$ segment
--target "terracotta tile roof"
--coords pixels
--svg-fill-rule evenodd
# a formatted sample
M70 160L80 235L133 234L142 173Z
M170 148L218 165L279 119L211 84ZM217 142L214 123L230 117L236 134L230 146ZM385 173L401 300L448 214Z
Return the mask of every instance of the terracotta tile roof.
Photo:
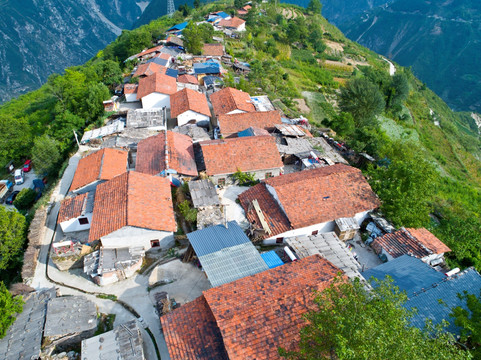
M177 92L170 97L171 107L171 118L176 118L185 112L190 110L210 117L211 115L206 96L203 94L191 89L185 88L182 90Z
M433 254L440 254L446 252L451 251L448 247L427 230L423 228L419 229L406 229L402 228L394 233L389 233L375 239L371 245L377 253L381 253L382 248L394 258L396 258L406 254L420 258Z
M141 57L152 53L159 52L162 48L164 46L158 46L151 48L144 51L136 55L137 57Z
M125 84L124 87L124 94L132 94L137 92L138 84Z
M68 220L79 217L84 209L85 203L89 193L85 193L80 195L63 200L61 203L57 220L57 223L61 223Z
M291 227L295 229L326 222L345 217L353 217L355 214L377 208L381 204L363 176L360 170L341 164L284 175L267 179L264 184L258 184L240 195L239 198L246 212L247 218L251 221L258 221L258 217L249 208L249 203L255 198L256 194L266 191L261 188L265 185L273 188L288 219ZM263 205L258 201L265 216L278 218L279 205L273 208ZM275 225L273 231L269 236L274 236L280 233ZM285 225L280 228L285 230Z
M246 22L245 20L239 18L234 16L234 17L228 20L224 19L221 20L217 25L220 27L237 28Z
M215 115L217 116L228 113L235 110L241 110L245 112L254 112L256 111L255 107L252 103L249 94L236 89L228 87L218 91L210 95L210 100L211 100Z
M180 75L177 80L179 84L180 83L193 84L197 85L199 84L198 80L196 76L187 74L182 74L184 75Z
M96 240L115 231L127 226L163 231L176 231L176 224L173 209L169 178L148 175L130 171L99 185L96 191L93 215L89 236L89 241Z
M248 137L234 138L219 140L214 140L199 142L202 150L207 175L211 175L232 174L239 170L245 172L281 168L283 165L274 138L270 136L258 136L254 137Z
M137 148L136 171L151 175L157 175L168 168L174 170L183 175L194 176L198 176L195 160L192 140L189 136L170 131L166 131L140 141ZM168 155L166 158L166 146Z
M230 137L250 127L255 127L264 129L271 132L276 124L282 124L280 113L277 111L267 111L265 112L254 112L234 114L229 115L225 114L218 116L218 123L221 134L225 137Z
M224 347L221 334L211 310L208 305L204 297L201 296L193 301L182 306L174 312L169 313L165 316L161 317L161 322L166 341L171 359L188 360L213 360L218 359L220 360L228 358Z
M153 62L149 62L151 63L147 63L139 65L136 71L133 75L133 77L148 76L152 75L156 73L163 74L165 74L167 68L166 67Z
M95 181L100 180L108 180L126 171L127 169L127 164L128 152L109 148L105 148L89 155L81 159L78 164L72 183L70 187L70 191L74 191Z
M445 252L449 252L452 250L447 246L440 240L431 233L431 232L424 228L415 229L413 228L407 228L411 235L413 236L426 247L435 253L440 254Z
M156 57L157 57L161 59L168 60L170 60L172 56L170 54L166 53L161 53L155 56Z
M177 90L177 86L176 79L170 76L163 74L156 73L146 77L139 80L139 84L137 94L137 99L141 100L140 99L152 93L156 92L164 94L170 95L174 94Z
M202 54L206 56L223 56L224 54L224 47L222 44L218 43L213 43L211 44L204 44Z
M314 290L321 291L329 286L340 270L319 255L315 255L278 267L205 291L203 296L222 336L223 344L228 356L207 357L211 354L192 358L194 352L205 348L206 340L199 337L203 335L201 330L193 334L192 327L197 323L185 321L186 314L191 308L182 311L182 307L162 319L163 330L172 360L189 359L216 359L249 360L280 359L277 348L281 347L291 350L297 349L300 338L300 329L306 324L303 315L308 311L316 308L313 302ZM209 336L207 344L212 344L218 338ZM197 305L200 311L206 309Z

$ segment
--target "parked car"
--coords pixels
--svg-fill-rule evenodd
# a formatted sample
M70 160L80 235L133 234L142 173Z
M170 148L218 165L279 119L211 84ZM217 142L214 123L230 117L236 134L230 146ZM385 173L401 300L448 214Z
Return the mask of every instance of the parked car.
M8 197L5 202L8 205L12 205L15 199L20 191L13 191Z
M23 166L23 170L24 172L28 172L30 171L32 167L31 166L31 160L26 160Z
M23 184L25 179L24 178L24 173L22 169L18 169L16 170L15 171L14 177L15 181L15 185L19 185Z

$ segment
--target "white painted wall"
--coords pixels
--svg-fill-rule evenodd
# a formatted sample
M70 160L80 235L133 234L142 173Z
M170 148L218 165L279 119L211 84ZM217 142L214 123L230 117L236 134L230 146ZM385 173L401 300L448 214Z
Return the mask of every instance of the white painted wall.
M71 219L67 221L60 223L61 228L64 233L74 232L79 231L87 230L90 229L91 225L92 217L93 213L89 213L82 216L75 218ZM79 222L79 218L87 218L88 220L88 224L82 225Z
M263 245L271 245L276 244L276 238L282 238L291 237L303 235L311 235L314 231L318 231L318 233L324 233L333 232L335 227L335 221L330 221L321 223L297 229L290 230L286 232L273 236L263 240ZM354 217L357 221L359 226L368 216L371 210L362 212L355 215Z
M182 89L187 88L195 91L199 91L199 85L187 83L177 83L177 91L184 90Z
M210 123L210 117L203 114L198 113L191 110L189 110L179 115L178 114L177 120L178 126L180 126L184 125L193 120L195 120L196 125L197 124L203 125L205 124L206 125Z
M240 32L246 31L246 27L244 22L243 24L242 24L236 29L239 33Z
M126 102L134 102L138 101L137 98L137 93L134 93L130 94L125 94L125 98Z
M171 247L175 244L174 239L173 232L152 230L130 226L126 226L101 238L102 245L106 248L138 247L142 246L145 251L151 249L151 240L160 240L160 248L167 248Z
M166 94L163 94L155 92L143 97L141 100L142 102L142 109L161 108L165 106L169 109L170 109L170 96Z

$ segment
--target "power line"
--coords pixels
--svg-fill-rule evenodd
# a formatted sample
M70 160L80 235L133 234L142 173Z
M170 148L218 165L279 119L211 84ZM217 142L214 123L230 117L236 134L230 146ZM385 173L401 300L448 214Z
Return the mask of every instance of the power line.
M175 10L174 0L168 0L167 5L167 15L172 16L174 14Z

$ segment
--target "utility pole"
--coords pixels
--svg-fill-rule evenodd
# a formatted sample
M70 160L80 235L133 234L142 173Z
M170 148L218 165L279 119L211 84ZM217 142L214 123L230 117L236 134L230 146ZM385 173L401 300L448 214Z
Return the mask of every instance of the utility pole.
M167 15L172 16L174 14L175 10L174 0L168 0L167 5Z

